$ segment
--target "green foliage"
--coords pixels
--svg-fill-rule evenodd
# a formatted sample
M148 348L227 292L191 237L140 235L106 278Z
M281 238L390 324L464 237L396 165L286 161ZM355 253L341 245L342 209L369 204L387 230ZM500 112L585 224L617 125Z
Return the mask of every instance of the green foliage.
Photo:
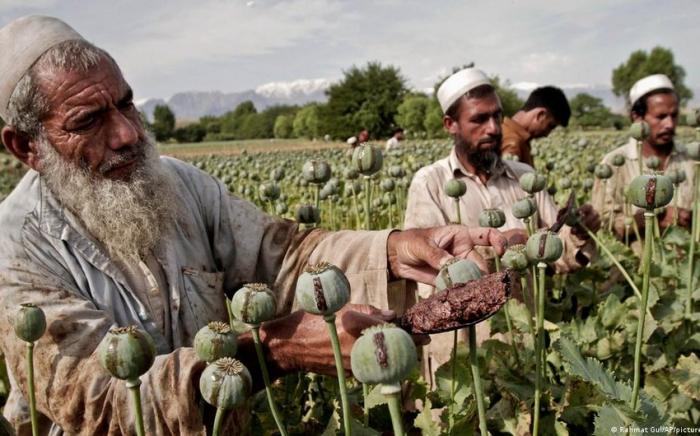
M499 96L503 109L504 116L512 116L522 108L525 102L520 98L515 90L510 87L510 83L507 79L502 85L499 75L491 76L491 82Z
M632 53L626 62L619 65L612 73L612 79L613 91L616 96L624 96L628 106L630 105L629 98L629 91L636 81L646 76L653 74L665 74L671 80L680 99L682 106L693 97L692 91L686 86L684 82L686 74L685 69L681 66L676 64L672 50L658 46L656 46L648 53L643 50L639 50Z
M319 137L319 105L312 103L302 108L296 115L293 122L293 133L294 137L312 139Z
M153 130L158 141L166 141L172 137L175 127L175 116L171 109L166 105L156 105L153 115L154 119L152 126Z
M599 127L608 128L613 127L620 128L626 123L625 118L618 114L613 114L610 109L603 105L602 99L594 97L586 93L579 93L569 101L571 109L572 115L571 125L583 128Z
M192 143L201 142L206 135L206 128L202 124L198 123L193 123L180 128L175 129L173 133L173 137L177 142L184 143Z
M345 138L355 135L362 130L368 130L373 138L390 137L396 124L395 117L405 94L407 93L406 80L400 73L399 69L391 66L383 68L380 62L370 62L363 69L355 66L344 72L344 78L339 82L332 85L327 92L328 102L322 106L319 115L319 121L321 132L335 138Z
M424 123L426 118L427 111L430 105L431 98L424 94L410 93L404 99L397 109L396 122L405 129L410 136L415 137L420 137L426 135L426 128Z
M294 119L289 115L280 115L275 119L274 130L274 137L280 139L287 139L292 137L293 129L293 123Z

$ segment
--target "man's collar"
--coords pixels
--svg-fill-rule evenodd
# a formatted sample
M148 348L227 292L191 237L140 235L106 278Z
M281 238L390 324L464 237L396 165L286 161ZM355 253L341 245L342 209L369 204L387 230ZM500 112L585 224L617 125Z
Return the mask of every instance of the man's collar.
M515 131L519 137L523 138L526 141L530 139L530 134L521 124L509 117L504 117L503 123L504 127L507 127Z
M473 179L477 177L476 175L466 169L462 164L457 155L455 147L454 146L448 158L449 167L453 176L458 176L460 173L465 176ZM504 174L508 177L517 180L517 176L506 162L501 159L499 164L496 167L491 175L491 178L496 178Z

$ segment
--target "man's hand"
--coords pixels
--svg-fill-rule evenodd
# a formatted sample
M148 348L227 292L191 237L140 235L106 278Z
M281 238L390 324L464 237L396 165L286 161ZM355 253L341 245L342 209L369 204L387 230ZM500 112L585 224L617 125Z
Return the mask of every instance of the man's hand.
M448 226L422 229L412 229L400 232L391 233L387 242L387 253L391 273L396 277L409 279L428 284L434 284L436 276L442 266L450 259L455 257L474 261L484 273L487 273L487 264L475 250L475 246L492 246L498 255L504 254L508 244L506 239L502 233L495 229L457 225Z
M298 370L327 375L337 375L337 371L328 328L322 317L301 311L297 311L287 316L262 324L261 337L268 348L267 359L271 365L275 376ZM383 324L395 318L397 314L392 310L380 310L372 306L348 304L336 313L335 322L347 375L350 375L350 355L352 347L363 330L373 325ZM430 340L428 336L415 335L413 338L416 345L426 345Z
M503 232L503 234L507 240L508 247L513 247L511 246L521 244L523 245L527 243L528 235L526 230L522 229L511 229Z
M589 204L584 204L579 207L577 211L580 222L586 226L591 232L595 233L601 228L601 221L600 216L596 210ZM575 224L572 228L571 233L580 239L585 240L589 239L589 236L585 229Z
M684 228L689 231L691 231L692 221L692 211L687 209L681 208L676 208L670 205L665 208L663 213L659 215L659 225L660 229L664 229L673 223L676 210L678 211L677 225Z

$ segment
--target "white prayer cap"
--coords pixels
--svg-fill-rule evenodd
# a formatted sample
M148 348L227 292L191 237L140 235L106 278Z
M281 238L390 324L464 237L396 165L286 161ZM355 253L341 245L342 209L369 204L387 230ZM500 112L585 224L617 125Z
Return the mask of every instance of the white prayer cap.
M480 70L473 68L468 68L457 72L446 79L439 88L437 92L437 97L440 103L443 113L446 113L451 105L469 91L483 85L492 84L485 73Z
M637 81L632 87L630 91L630 102L632 106L641 98L650 92L663 89L674 90L673 82L664 74L653 74L645 77Z
M353 136L354 137L351 137L347 139L347 143L353 145L351 144L355 144L357 142L357 138Z
M82 40L82 36L64 22L53 17L38 15L30 15L15 20L0 30L0 116L7 121L7 111L9 100L18 82L37 60L49 49L56 44L70 40Z

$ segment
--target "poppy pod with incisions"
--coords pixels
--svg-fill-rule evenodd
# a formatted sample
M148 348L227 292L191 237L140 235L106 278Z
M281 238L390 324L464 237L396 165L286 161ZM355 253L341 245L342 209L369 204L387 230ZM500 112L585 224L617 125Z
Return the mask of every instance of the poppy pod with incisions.
M543 262L547 263L556 261L560 258L563 252L563 245L562 241L554 232L542 231L534 234L529 237L526 244L526 252L528 259L532 262Z
M322 262L317 264L307 266L304 272L298 277L296 288L296 297L301 308L307 312L314 314L323 316L332 315L343 307L350 300L350 285L344 273L337 267L327 262Z
M630 136L638 141L643 141L647 139L650 135L651 131L650 130L650 126L644 121L638 121L631 124L630 129Z
M642 174L631 181L629 188L629 196L630 200L635 206L649 210L665 206L672 200L674 191L673 184L669 178L660 174Z
M364 176L371 176L381 169L383 162L383 156L381 150L369 143L364 143L354 149L352 160L352 165L358 172Z
M205 401L211 405L220 409L229 410L244 404L250 395L252 390L252 378L248 369L239 361L235 359L226 357L218 360L207 366L200 376L200 391Z
M453 258L446 262L441 269L436 278L436 289L441 290L451 287L457 283L465 283L471 280L479 279L481 276L481 271L475 263L470 260Z
M112 377L123 380L135 379L146 373L152 365L156 356L155 345L149 334L136 328L135 325L110 329L98 347L98 359L101 365Z
M302 172L304 179L310 183L319 184L325 183L330 179L331 175L331 171L330 167L327 163L314 160L310 160L303 165Z
M238 342L236 334L232 331L230 325L226 323L215 321L200 329L195 336L194 343L195 352L201 360L209 363L217 360L223 357L235 357L237 350Z
M353 375L361 382L369 384L392 384L397 383L404 379L418 363L416 347L409 334L404 330L390 324L372 326L362 331L362 335L355 343L351 352L351 363Z
M277 308L277 303L275 295L265 284L257 283L245 285L234 294L231 303L231 310L235 318L247 324L254 325L259 325L269 320L275 316Z
M526 249L525 245L521 244L515 244L517 245L510 246L503 256L501 260L506 267L507 268L517 271L524 271L529 267L530 263L528 258L526 254Z

